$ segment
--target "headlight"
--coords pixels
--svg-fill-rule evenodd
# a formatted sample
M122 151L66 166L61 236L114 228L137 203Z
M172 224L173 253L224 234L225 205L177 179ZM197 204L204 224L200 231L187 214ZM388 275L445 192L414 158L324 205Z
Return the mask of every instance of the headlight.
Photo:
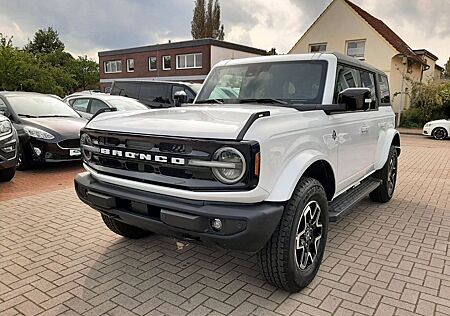
M432 125L431 123L427 123L423 126L426 127L428 127Z
M216 167L212 168L213 173L218 180L223 183L228 184L232 184L237 182L242 179L246 171L246 162L244 157L241 152L234 148L230 147L223 147L216 151L213 156L213 160L220 163L223 163L223 167Z
M47 132L37 128L26 126L25 128L24 126L24 131L31 137L33 137L39 139L44 139L49 140L54 138L55 137L51 134Z
M0 122L0 135L6 134L10 134L12 131L12 127L11 123L7 120L5 120Z
M92 158L93 154L91 150L87 150L89 149L86 147L92 146L93 143L89 135L87 134L82 134L80 138L80 145L83 158L87 161L90 161Z

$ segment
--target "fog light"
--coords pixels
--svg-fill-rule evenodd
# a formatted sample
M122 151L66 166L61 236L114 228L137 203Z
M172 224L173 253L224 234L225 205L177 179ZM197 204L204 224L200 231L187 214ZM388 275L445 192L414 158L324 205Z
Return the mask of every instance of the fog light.
M7 146L9 147L5 147L3 148L6 153L10 153L15 150L14 146Z
M214 218L216 219L211 220L211 226L214 230L219 231L222 229L222 221L220 219Z
M40 148L34 147L33 148L33 149L36 155L39 156L43 153L42 152Z

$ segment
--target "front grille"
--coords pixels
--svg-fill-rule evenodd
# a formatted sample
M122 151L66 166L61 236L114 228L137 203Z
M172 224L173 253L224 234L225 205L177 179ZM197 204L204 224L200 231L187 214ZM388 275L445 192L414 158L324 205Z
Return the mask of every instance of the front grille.
M242 189L254 184L244 178L242 182L231 185L227 185L217 181L209 167L188 166L187 162L191 159L202 160L210 160L215 151L225 145L231 145L239 148L247 156L251 156L252 145L244 142L224 141L220 142L213 140L137 135L128 135L117 133L107 133L88 130L93 146L109 150L109 154L100 152L94 153L92 159L88 164L98 172L142 182L193 190L211 190L219 188L227 190ZM153 157L160 155L167 158L167 162L158 162L153 159L149 160L137 158L134 154L140 154ZM186 164L180 164L172 163L172 159L184 159ZM112 155L112 151L120 151L120 155ZM131 157L124 153L133 153Z
M79 148L80 146L80 141L77 137L77 139L67 139L59 142L58 145L62 148Z

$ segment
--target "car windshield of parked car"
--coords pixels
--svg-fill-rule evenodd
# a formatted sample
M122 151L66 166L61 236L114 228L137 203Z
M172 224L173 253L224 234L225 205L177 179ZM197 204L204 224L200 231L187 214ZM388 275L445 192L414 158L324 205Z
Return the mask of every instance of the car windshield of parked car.
M55 98L50 96L32 95L15 95L7 97L13 111L19 116L30 117L80 117L78 113L77 113L65 103Z
M280 104L313 104L322 102L323 93L327 67L327 61L290 61L286 62L271 62L239 65L233 66L221 66L214 68L204 84L195 103L205 103L209 100L219 103L243 103L247 101L254 102L262 101Z
M116 108L120 111L133 110L144 110L149 108L145 106L145 105L135 100L131 99L112 99L108 101L112 106Z

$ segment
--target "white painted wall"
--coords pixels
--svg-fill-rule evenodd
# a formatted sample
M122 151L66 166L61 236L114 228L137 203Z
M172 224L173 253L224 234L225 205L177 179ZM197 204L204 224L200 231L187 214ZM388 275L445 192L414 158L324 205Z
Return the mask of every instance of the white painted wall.
M260 56L261 55L231 49L215 46L211 46L211 68L220 61L230 59L236 59L252 57Z

